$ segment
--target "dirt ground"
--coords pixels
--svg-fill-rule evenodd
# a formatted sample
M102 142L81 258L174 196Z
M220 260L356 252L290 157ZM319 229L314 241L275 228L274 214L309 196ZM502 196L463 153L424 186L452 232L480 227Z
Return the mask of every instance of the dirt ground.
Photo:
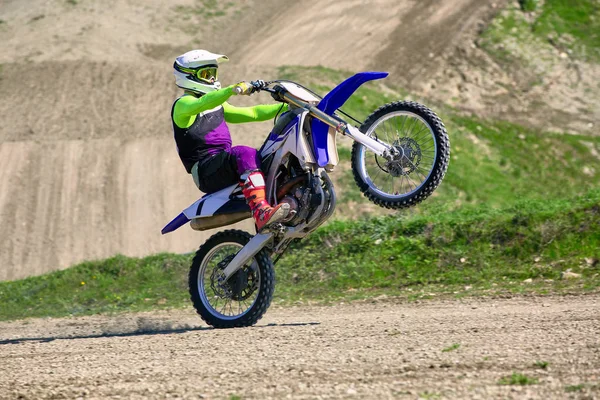
M205 326L192 310L58 319L39 319L0 323L0 398L13 399L105 398L158 399L170 398L213 399L330 399L335 398L400 399L600 399L600 295L579 296L429 301L409 304L383 299L324 307L272 307L256 327L230 330L215 330ZM531 385L502 385L498 382L515 373L538 382Z

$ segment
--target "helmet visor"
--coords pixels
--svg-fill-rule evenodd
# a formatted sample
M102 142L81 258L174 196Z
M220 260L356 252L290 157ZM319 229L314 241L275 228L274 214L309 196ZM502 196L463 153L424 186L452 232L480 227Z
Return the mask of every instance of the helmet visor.
M217 79L217 67L205 67L198 70L197 70L196 74L196 78L202 81L209 83L213 83L218 80Z

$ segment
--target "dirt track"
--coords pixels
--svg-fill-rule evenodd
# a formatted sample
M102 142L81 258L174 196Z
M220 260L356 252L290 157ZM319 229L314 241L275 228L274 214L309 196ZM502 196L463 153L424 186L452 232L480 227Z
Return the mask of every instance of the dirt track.
M374 301L329 307L272 308L256 328L215 331L203 325L191 310L136 314L111 317L100 316L80 318L20 321L0 324L0 398L40 399L45 398L230 398L233 394L244 399L317 398L419 398L524 399L600 398L600 295L571 297L438 301L408 304L386 301ZM514 372L521 373L540 382L530 386L499 386L498 381ZM547 368L536 366L536 362L547 362Z

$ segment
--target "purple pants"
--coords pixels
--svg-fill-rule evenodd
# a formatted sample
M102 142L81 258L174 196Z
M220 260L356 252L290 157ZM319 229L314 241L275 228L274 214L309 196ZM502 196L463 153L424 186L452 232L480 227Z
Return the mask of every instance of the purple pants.
M228 151L231 155L235 157L236 161L237 169L238 174L241 175L245 172L251 170L255 170L260 168L260 162L258 157L258 153L256 149L246 146L234 146Z
M205 193L212 193L239 182L242 174L248 171L260 169L260 160L256 149L246 146L236 146L232 147L226 146L225 149L215 149L214 154L204 160L201 160L198 169L199 188Z
M230 154L235 158L237 171L239 175L240 175L249 170L259 169L260 161L258 158L256 149L246 146L232 146L231 136L227 125L224 120L223 120L218 127L206 135L205 140L206 144L212 146L208 151L209 154L214 155L218 154L224 151Z

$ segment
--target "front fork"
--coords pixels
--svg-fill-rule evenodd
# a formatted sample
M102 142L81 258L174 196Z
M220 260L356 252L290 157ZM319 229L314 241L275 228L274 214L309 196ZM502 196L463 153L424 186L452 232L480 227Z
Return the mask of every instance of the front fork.
M219 284L223 284L235 273L267 245L274 237L274 232L269 232L267 233L257 233L236 255L229 263L219 278Z
M362 144L367 148L378 155L383 157L388 158L391 152L393 152L393 148L390 147L367 135L363 133L358 129L351 125L347 124L343 133L351 138L356 141Z

